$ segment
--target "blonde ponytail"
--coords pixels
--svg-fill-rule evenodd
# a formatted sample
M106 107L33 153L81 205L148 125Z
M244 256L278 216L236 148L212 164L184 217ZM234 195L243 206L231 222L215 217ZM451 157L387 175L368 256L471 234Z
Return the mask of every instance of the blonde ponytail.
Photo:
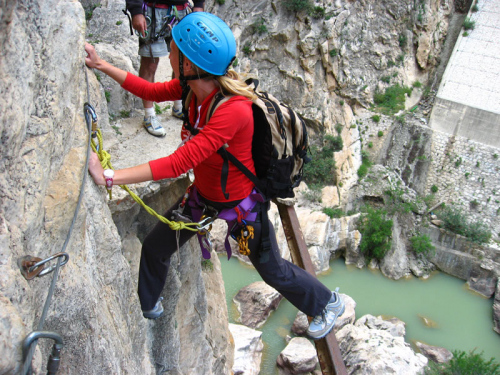
M251 100L255 100L257 97L254 92L253 88L249 86L244 82L236 71L229 69L224 76L210 76L202 79L206 80L210 80L215 79L219 85L221 89L222 95L227 96L236 95L243 96ZM200 76L207 73L205 71L193 64L193 67L197 75Z
M257 99L253 89L244 82L240 77L236 71L232 70L228 70L225 76L216 76L215 78L219 84L221 88L221 92L226 96L231 95L238 95L243 96L251 100Z

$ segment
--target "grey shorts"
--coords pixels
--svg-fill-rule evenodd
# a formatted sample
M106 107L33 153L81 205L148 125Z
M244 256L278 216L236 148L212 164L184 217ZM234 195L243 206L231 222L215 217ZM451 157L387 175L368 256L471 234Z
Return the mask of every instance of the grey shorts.
M170 19L172 15L175 15L175 6L169 7L168 9L160 8L154 8L147 6L145 12L145 16L147 17L148 27L148 34L145 38L139 37L139 49L138 54L141 56L155 58L167 56L170 51L171 30L168 26L166 30L163 34L162 32L162 37L155 41L150 38L160 32L164 24ZM182 10L177 10L178 21L186 15L190 13L191 9L188 7ZM148 21L155 19L155 29L153 33L153 22ZM155 14L153 19L153 10Z

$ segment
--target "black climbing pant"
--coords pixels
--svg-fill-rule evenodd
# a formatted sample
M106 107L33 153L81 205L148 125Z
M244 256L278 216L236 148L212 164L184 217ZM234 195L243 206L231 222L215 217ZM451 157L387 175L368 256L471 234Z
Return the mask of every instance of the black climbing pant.
M331 291L318 280L306 271L281 257L272 224L268 221L271 249L266 257L266 261L262 263L259 253L261 249L261 222L259 213L255 222L246 222L254 227L254 238L249 240L249 248L251 252L249 257L253 265L265 282L275 289L301 311L310 316L316 316L323 310L331 297ZM140 265L138 291L142 310L149 310L154 307L164 287L170 264L171 255L197 233L189 230L181 230L178 234L166 224L160 221L147 236L143 242ZM170 219L172 210L178 207L178 201L164 216ZM254 210L266 209L264 205L258 203ZM190 209L187 204L183 213L190 216Z

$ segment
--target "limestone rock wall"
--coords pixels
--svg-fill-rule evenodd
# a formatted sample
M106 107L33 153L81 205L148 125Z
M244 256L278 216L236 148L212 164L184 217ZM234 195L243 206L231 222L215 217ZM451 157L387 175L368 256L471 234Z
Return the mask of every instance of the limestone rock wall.
M110 127L104 91L95 74L88 70L88 98L83 46L87 32L84 10L79 2L67 0L20 1L0 2L0 43L2 51L0 58L0 140L1 144L0 177L0 374L20 374L22 363L21 342L38 326L52 274L28 281L23 278L17 264L18 259L26 255L46 258L60 251L70 230L83 176L87 174L85 164L88 135L82 106L88 99L95 107L109 147L116 155L125 154L139 138L131 131L129 144ZM165 291L165 317L153 322L143 319L136 291L140 239L153 223L145 220L140 228L134 222L141 219L139 208L115 188L113 201L109 203L106 192L88 177L83 187L83 199L66 251L71 259L61 268L43 329L61 334L64 342L59 373L68 374L125 374L186 373L229 374L233 359L233 349L228 328L223 285L217 258L212 272L202 270L197 243L188 243L175 258ZM189 183L184 179L141 185L135 191L146 199L156 194L173 198ZM42 338L37 345L33 361L34 374L46 373L45 368L53 342ZM118 2L102 2L101 7L118 7ZM166 200L154 207L160 209L171 201ZM140 157L147 158L146 152L136 152ZM123 160L130 165L138 160ZM121 106L129 106L123 100Z
M417 80L425 85L438 62L447 31L449 17L453 10L453 1L428 0L419 2L381 1L315 1L313 5L324 10L324 17L313 17L305 11L293 12L287 9L283 1L261 1L250 4L236 0L226 0L222 6L215 2L207 2L207 9L223 18L231 27L237 38L238 50L237 70L245 76L256 76L261 79L261 86L298 110L305 118L313 134L323 132L335 133L335 125L343 125L341 133L344 141L344 150L335 154L337 184L341 181L340 198L345 201L357 179L356 172L361 163L361 132L354 126L356 121L373 102L373 94L395 84L410 86Z

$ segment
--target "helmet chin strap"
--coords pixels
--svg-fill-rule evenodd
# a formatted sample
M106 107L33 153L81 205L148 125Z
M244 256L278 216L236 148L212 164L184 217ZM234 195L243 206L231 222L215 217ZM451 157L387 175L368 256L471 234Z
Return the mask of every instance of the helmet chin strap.
M191 132L192 135L196 135L198 133L197 129L193 128L189 121L188 110L186 100L189 93L190 89L188 85L188 81L193 80L197 80L206 78L212 76L212 74L206 73L199 75L184 76L184 72L183 67L184 57L183 53L179 50L179 79L182 90L182 111L183 115L184 127Z

